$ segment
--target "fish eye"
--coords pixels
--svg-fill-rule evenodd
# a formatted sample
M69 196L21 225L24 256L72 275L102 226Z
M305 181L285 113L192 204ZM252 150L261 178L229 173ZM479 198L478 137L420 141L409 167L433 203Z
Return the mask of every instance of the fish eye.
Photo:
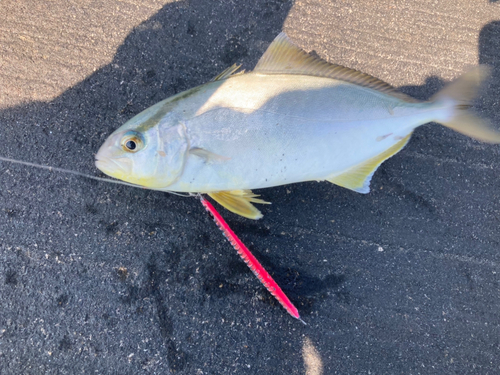
M141 136L138 133L134 132L127 132L123 138L122 139L121 143L122 147L125 151L134 153L141 150L144 146L144 143Z
M136 149L137 145L135 141L131 140L130 140L126 142L125 146L128 150L133 151Z

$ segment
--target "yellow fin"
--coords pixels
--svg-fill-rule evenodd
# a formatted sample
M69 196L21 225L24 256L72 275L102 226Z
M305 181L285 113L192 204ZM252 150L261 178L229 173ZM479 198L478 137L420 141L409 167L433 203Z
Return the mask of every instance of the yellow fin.
M261 199L258 199L259 195L253 194L252 190L234 190L232 191L225 191L210 193L207 194L225 208L234 213L247 218L256 220L263 217L262 213L251 203L270 204L270 202L267 202Z
M226 69L218 75L212 79L212 81L216 81L225 79L238 74L242 74L245 72L244 70L240 72L236 73L235 72L241 67L241 63L240 65L236 64L233 64L232 66Z
M283 31L274 40L260 59L253 72L272 74L293 74L308 75L329 78L339 80L378 91L408 102L420 102L400 92L389 84L379 79L365 73L339 65L330 63L320 58L312 56L307 53L291 42L291 41Z
M360 193L369 193L370 189L369 184L374 173L383 162L397 153L405 146L411 137L411 132L410 134L380 154L368 160L349 169L338 175L327 178L329 182Z

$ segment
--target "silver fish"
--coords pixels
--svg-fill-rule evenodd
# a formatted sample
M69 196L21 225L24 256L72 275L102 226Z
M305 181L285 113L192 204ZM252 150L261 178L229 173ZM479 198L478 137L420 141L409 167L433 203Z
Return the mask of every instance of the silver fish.
M269 47L251 73L237 73L239 66L232 66L208 83L180 93L156 104L137 115L111 134L96 155L96 167L108 175L140 186L162 191L207 193L219 203L231 211L252 219L259 219L263 214L251 203L266 203L250 190L307 181L327 181L361 193L368 193L371 177L381 163L401 150L407 144L415 127L433 121L484 142L500 143L500 133L490 128L488 123L467 110L480 85L489 75L489 69L483 66L476 67L443 89L428 101L419 101L399 92L388 84L369 75L310 56L291 42L282 32Z

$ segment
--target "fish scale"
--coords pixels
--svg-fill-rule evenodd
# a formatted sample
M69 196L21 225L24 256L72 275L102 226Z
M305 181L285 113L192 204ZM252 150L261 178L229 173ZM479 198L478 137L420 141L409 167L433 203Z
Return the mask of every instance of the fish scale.
M382 152L404 138L417 126L439 116L447 108L439 108L433 103L408 103L407 107L395 107L392 116L385 107L394 106L395 99L387 95L366 93L375 111L362 110L362 96L367 90L358 86L324 78L301 76L295 77L292 87L296 87L296 81L313 82L308 89L307 97L297 107L295 98L303 97L302 90L292 91L282 76L245 74L232 79L231 88L220 86L218 90L225 92L222 99L214 92L215 100L211 100L200 110L201 114L185 121L189 134L197 140L196 147L202 147L229 158L223 163L208 164L193 157L188 159L181 179L169 187L173 190L198 192L239 189L263 188L310 180L325 180L328 176L351 167ZM266 85L281 86L286 93L272 96L268 101L262 100L256 103L239 99L230 100L246 86L250 92L260 87L264 98ZM394 134L382 142L376 139L388 133ZM234 184L228 187L229 175ZM361 111L352 111L356 105ZM346 106L349 101L354 102L350 107ZM226 107L220 105L224 98ZM311 87L323 87L312 90ZM340 96L343 100L334 100Z

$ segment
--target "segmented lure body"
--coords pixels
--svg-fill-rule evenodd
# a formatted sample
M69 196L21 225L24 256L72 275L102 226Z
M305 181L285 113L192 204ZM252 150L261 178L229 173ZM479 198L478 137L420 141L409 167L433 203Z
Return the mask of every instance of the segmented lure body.
M200 195L201 202L204 207L213 217L216 224L243 260L259 280L284 308L293 317L302 321L299 314L298 310L289 299L279 286L250 251L236 235L217 211L210 202L205 199Z

